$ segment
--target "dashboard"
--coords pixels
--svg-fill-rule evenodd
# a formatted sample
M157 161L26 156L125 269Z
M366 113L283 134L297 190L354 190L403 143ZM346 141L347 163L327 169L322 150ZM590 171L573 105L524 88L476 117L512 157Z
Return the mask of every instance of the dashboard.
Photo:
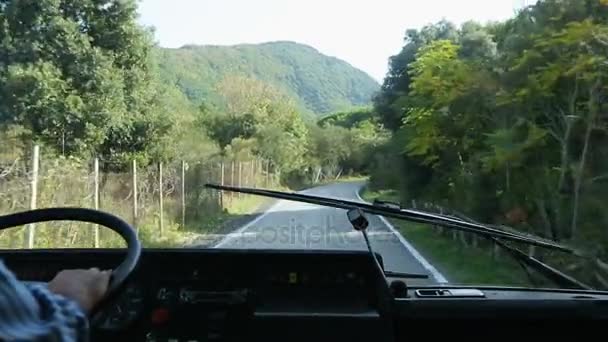
M349 329L353 337L360 338L364 332L379 336L383 334L374 283L378 272L369 254L358 252L301 252L222 250L218 249L143 250L139 265L117 297L112 299L94 319L99 331L95 333L104 340L113 334L112 339L157 341L234 340L269 333L280 335L282 330L302 329L298 324L303 320L316 328L310 331L342 331L340 324L357 324ZM123 259L124 252L117 250L38 250L5 252L2 256L7 267L15 272L19 279L26 281L49 281L61 269L97 267L101 269L112 269ZM308 334L304 329L299 336Z
M407 287L407 279L386 279L369 253L362 251L300 251L201 249L148 249L143 251L139 265L118 295L108 301L99 314L93 317L92 340L138 341L314 340L359 341L403 340L426 323L438 324L467 320L474 322L485 320L499 325L508 320L533 321L540 320L565 320L608 321L608 293L588 291L555 291L511 288L433 287ZM6 265L24 281L48 281L59 271L64 269L97 267L103 269L114 268L124 257L124 250L65 250L2 251L1 256ZM453 332L470 333L470 324L455 324Z

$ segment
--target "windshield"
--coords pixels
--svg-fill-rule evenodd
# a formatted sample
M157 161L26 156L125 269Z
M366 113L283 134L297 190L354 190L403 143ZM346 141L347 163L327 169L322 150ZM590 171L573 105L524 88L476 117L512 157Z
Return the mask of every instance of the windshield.
M368 250L363 235L354 229L344 209L205 188L205 184L277 190L358 202L389 201L385 206L424 211L549 240L581 251L585 258L519 242L509 245L595 289L608 289L608 206L607 94L608 57L608 2L603 0L475 1L430 0L414 4L396 1L184 1L174 4L156 0L0 1L0 214L47 207L80 206L111 212L134 225L145 248L228 248L249 249ZM442 226L368 214L370 246L381 256L386 271L418 275L415 283L556 287L487 236ZM0 232L0 248L104 248L125 246L117 235L95 225L61 222L40 224Z

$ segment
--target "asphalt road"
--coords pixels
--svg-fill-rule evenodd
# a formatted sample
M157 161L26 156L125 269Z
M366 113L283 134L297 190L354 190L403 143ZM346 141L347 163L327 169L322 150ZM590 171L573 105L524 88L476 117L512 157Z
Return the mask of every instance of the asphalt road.
M354 231L347 218L345 210L330 208L309 204L283 200L279 200L265 212L244 226L227 235L215 245L215 248L287 249L348 250L363 250L367 249L361 232ZM443 283L447 280L410 244L396 231L388 221L381 217L373 215L368 215L369 224L368 233L373 250L382 255L386 271L429 274L429 278L425 280L416 280L415 283ZM302 193L364 202L358 194L364 182L348 182L321 186L302 191Z

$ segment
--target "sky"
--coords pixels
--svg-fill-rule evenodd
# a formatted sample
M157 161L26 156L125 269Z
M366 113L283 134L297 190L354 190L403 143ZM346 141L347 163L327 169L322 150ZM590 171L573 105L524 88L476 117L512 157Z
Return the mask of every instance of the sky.
M143 0L139 4L140 21L143 25L156 27L155 37L160 46L174 48L188 44L207 45L232 45L242 43L256 43L281 40L288 40L310 45L324 54L337 57L366 72L380 82L388 70L388 58L401 50L405 29L418 28L445 18L458 24L472 19L482 22L503 20L513 16L516 10L527 4L533 4L534 0L317 0Z

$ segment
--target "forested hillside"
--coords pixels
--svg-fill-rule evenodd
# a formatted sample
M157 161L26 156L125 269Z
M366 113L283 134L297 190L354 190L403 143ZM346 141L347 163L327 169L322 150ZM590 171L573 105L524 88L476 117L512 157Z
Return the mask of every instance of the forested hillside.
M357 106L371 104L372 95L379 89L379 85L367 74L336 58L323 55L312 47L292 42L273 42L261 44L248 44L232 46L187 46L177 49L157 49L161 80L176 85L192 103L198 104L204 101L216 103L220 101L215 90L218 83L226 76L237 75L260 80L276 87L295 99L299 108L319 114L342 110Z

